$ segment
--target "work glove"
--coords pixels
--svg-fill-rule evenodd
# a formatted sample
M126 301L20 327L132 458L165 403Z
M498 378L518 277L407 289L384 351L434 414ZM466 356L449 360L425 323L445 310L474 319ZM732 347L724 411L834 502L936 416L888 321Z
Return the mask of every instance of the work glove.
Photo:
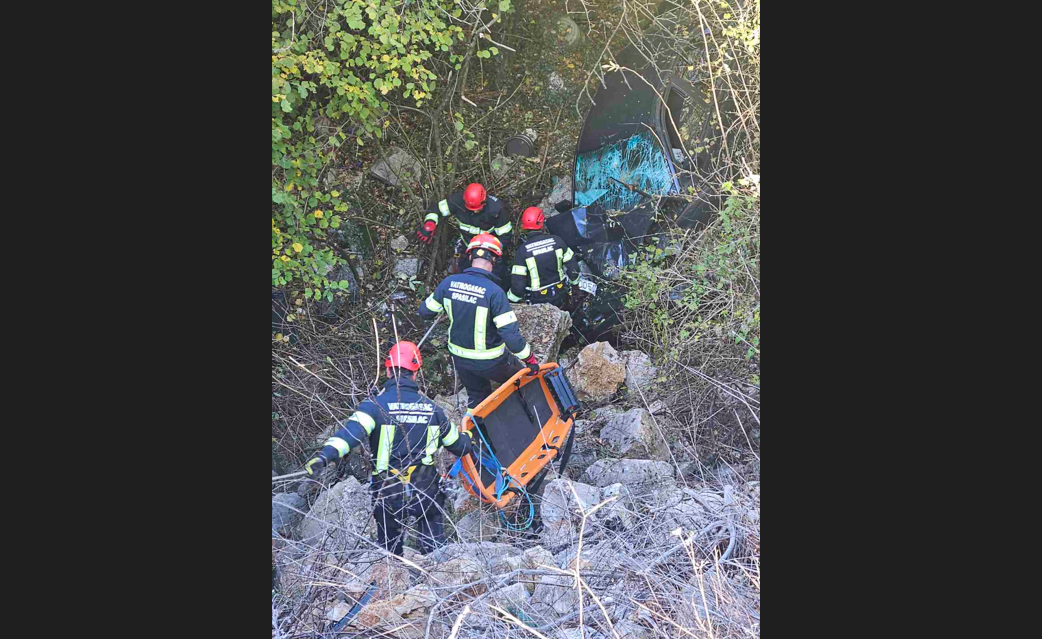
M528 365L529 371L529 375L535 376L539 371L539 364L533 352L524 362L524 363Z
M420 241L427 244L431 243L433 239L433 234L437 226L437 224L433 221L426 221L421 230L417 231L417 235Z
M328 463L326 459L321 454L307 462L304 468L309 478L317 479Z

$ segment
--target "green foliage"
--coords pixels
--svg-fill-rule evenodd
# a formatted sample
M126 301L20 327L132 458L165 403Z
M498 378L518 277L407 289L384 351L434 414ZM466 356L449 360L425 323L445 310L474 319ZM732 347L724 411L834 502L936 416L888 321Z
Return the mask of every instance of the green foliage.
M329 242L328 232L341 226L340 214L349 210L345 195L320 183L320 178L346 143L356 147L365 146L365 139L382 139L389 122L386 116L390 104L396 100L418 108L429 102L439 77L434 62L438 59L458 67L464 52L463 29L448 18L462 16L461 8L450 0L412 0L403 6L398 0L338 0L318 6L306 6L308 0L272 0L272 286L296 283L305 287L305 297L332 300L335 292L347 290L347 281L331 282L324 275L343 260Z

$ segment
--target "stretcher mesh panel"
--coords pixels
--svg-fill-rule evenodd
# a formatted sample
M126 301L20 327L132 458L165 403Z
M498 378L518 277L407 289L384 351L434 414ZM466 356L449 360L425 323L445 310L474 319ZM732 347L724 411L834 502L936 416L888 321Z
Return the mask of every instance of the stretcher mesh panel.
M540 382L531 382L512 394L490 414L483 419L486 428L485 435L490 443L497 458L503 467L508 467L539 437L543 426L553 415ZM495 477L487 468L480 468L482 484L487 487L494 485ZM522 393L534 418L538 416L539 423L529 417L521 400Z

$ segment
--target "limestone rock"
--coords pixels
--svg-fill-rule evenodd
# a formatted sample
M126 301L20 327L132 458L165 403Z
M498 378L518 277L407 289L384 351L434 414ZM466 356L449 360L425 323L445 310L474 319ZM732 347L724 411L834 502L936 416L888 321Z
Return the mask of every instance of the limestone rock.
M602 487L617 483L631 487L646 484L658 484L674 481L674 468L668 463L661 461L625 459L604 459L598 461L588 468L583 477L584 481Z
M298 511L306 511L307 503L304 498L294 493L279 493L272 498L272 531L282 536L291 536L293 529L305 516Z
M604 402L610 399L625 380L626 375L625 362L608 342L599 342L583 349L578 356L578 363L566 373L569 380L581 401Z
M421 163L403 150L398 150L385 160L382 159L374 165L370 172L371 176L390 186L398 186L403 179L416 183L422 178L423 168Z
M357 540L350 532L363 535L371 519L372 507L370 491L352 476L319 496L303 523L301 534L304 544L315 545L320 543L330 534L340 543Z
M634 457L659 459L667 456L666 445L656 427L654 419L644 408L636 408L611 418L601 431L601 438L621 457Z
M518 318L519 328L523 337L529 342L540 364L551 362L556 362L560 347L568 333L572 323L570 314L549 304L525 305L514 304L512 309Z
M652 364L651 359L647 354L639 351L626 351L621 354L625 361L626 369L625 383L629 393L639 398L641 393L650 401L654 388L653 383L658 375L658 369Z

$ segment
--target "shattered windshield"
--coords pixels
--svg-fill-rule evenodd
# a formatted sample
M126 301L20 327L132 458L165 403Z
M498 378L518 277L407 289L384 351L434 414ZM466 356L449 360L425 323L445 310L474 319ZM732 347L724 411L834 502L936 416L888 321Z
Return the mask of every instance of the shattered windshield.
M665 194L678 191L670 160L663 154L655 137L651 131L644 131L626 139L577 157L575 175L575 205L588 206L594 203L600 204L604 209L627 211L637 206L643 197L639 192L629 190L615 179L650 194Z

